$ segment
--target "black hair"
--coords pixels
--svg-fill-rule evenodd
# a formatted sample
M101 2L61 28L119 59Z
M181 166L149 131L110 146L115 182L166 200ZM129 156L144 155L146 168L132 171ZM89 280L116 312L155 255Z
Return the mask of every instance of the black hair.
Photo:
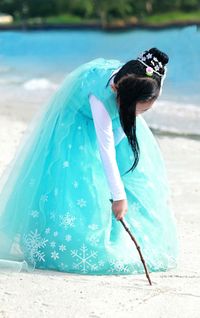
M143 53L141 58L145 64L152 67L153 69L158 71L160 73L158 74L154 71L151 77L146 75L146 66L139 61L138 59L129 61L122 66L118 72L114 74L110 77L106 86L108 85L112 77L114 76L114 83L117 88L117 94L116 98L119 105L119 116L122 127L128 139L128 141L132 149L134 156L134 161L132 166L126 173L135 169L139 161L140 150L136 134L136 106L137 102L154 101L159 96L159 92L161 87L161 77L159 74L164 75L165 71L164 67L169 61L168 55L161 51L156 48L152 48L144 52Z

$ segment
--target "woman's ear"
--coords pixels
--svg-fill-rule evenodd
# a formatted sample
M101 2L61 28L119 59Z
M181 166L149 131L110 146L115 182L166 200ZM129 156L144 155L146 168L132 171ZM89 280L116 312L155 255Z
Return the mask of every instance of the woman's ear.
M166 77L167 71L167 67L166 66L164 67L165 71L164 74L161 79L161 83L160 90L158 97L161 96L163 87L163 84Z
M113 91L117 91L117 85L116 85L112 83L111 86L113 90Z

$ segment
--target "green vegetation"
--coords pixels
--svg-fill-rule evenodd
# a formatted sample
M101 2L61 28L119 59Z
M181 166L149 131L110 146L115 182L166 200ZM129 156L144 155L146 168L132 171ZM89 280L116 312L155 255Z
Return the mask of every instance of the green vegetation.
M85 21L79 16L76 16L67 14L61 14L63 15L54 16L50 16L44 19L48 23L76 23L74 24L83 22Z
M146 18L142 19L142 22L149 24L160 24L177 22L181 22L188 21L186 22L193 21L199 21L200 23L200 11L186 13L186 12L173 11L175 12L169 12L161 14L151 15L153 16L145 17Z
M124 26L131 23L132 24L144 23L150 25L155 24L159 25L177 22L191 21L200 22L200 0L141 0L137 1L131 0L50 0L46 1L36 0L0 0L0 12L11 14L14 18L14 25L24 24L22 25L59 24L78 24L82 25L87 24L99 24L103 27L116 26Z

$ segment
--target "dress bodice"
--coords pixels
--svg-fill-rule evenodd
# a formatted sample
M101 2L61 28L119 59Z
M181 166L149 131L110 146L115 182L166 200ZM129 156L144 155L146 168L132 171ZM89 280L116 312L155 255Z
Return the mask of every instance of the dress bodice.
M100 100L102 101L108 112L112 120L113 128L117 128L120 125L118 108L116 100L116 93L111 88L108 81L112 74L114 70L118 68L124 64L118 60L108 60L101 58L99 58L92 61L91 68L88 69L84 75L84 84L82 87L83 98L85 101L84 105L79 109L83 114L92 119L92 114L89 101L89 97L91 94L96 96Z

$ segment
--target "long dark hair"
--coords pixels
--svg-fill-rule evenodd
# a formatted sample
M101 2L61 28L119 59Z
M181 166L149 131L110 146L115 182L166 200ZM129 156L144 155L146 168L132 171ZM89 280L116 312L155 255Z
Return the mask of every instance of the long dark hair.
M146 66L136 59L137 60L131 60L124 64L117 73L113 74L109 79L107 85L107 87L112 77L114 76L114 83L117 88L117 94L116 98L119 105L119 116L122 127L128 139L128 141L132 149L134 156L134 161L132 166L126 173L135 169L139 161L140 150L136 134L136 106L137 102L141 102L154 101L159 95L160 90L161 86L161 76L154 72L152 76L150 77L146 75ZM156 48L152 48L149 50L144 52L142 57L146 64L150 66L155 70L159 69L159 73L164 75L165 71L164 67L169 61L168 55L161 51Z

